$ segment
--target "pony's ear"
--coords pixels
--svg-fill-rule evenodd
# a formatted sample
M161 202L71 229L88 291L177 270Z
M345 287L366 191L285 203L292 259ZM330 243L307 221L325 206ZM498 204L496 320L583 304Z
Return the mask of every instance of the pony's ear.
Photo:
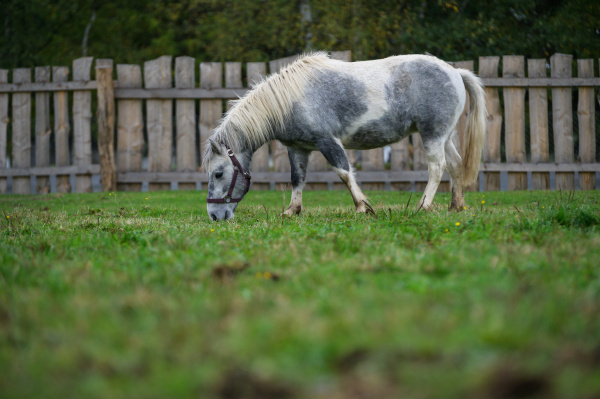
M211 138L209 138L209 142L212 148L213 155L214 154L220 155L222 154L220 145L215 141Z

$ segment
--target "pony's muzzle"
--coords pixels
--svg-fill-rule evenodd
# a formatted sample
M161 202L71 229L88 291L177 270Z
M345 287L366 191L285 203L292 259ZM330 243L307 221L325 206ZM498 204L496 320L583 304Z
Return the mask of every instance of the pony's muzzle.
M214 221L228 220L233 218L234 216L234 212L230 209L212 209L208 211L209 217Z

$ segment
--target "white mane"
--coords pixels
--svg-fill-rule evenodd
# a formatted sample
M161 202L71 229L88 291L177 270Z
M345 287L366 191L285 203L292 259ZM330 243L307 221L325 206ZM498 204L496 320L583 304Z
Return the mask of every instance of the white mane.
M256 84L243 98L229 102L233 105L223 118L211 138L216 141L226 143L236 154L251 146L256 148L268 141L272 140L276 129L284 128L287 116L290 114L293 104L304 97L305 87L310 80L315 77L315 70L330 67L327 63L330 59L326 52L317 52L303 56L287 67ZM211 145L207 145L203 159L203 170L207 170L213 154Z

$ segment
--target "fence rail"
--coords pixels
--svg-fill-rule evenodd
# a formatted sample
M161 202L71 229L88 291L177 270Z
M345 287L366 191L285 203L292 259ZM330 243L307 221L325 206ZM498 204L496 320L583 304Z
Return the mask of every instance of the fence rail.
M170 189L172 181L178 183L178 189L195 189L207 181L207 175L198 170L204 143L224 113L223 100L243 97L249 89L243 82L255 82L295 61L295 56L269 62L229 63L201 62L196 80L197 64L193 58L164 56L140 65L118 65L114 69L112 60L96 60L96 80L91 79L93 58L86 57L73 61L71 82L68 67L19 68L12 71L12 83L7 82L9 71L0 69L0 193L6 193L10 178L13 193L30 194L35 180L35 193L51 192L50 176L55 176L55 190L59 192L84 192L93 190L91 176L102 174L103 189L139 190L147 183L149 190ZM594 60L577 60L577 77L573 77L571 55L556 54L548 60L525 60L524 56L480 57L478 73L486 87L488 116L487 135L479 180L471 189L497 190L544 189L574 189L576 176L581 189L595 189L600 171L596 150L596 108L595 89L600 86L600 78L594 76ZM413 134L404 140L389 147L387 161L383 149L347 152L351 162L358 167L357 180L365 189L422 190L427 182L425 155L419 135ZM255 152L251 165L254 189L271 189L290 182L287 150L280 142L272 142ZM341 184L320 153L312 153L306 182L308 190L340 188ZM98 104L97 119L99 163L92 163L92 99L95 95ZM577 90L577 133L573 128L573 87ZM455 67L474 70L474 61L452 62ZM350 61L350 52L332 52L334 58ZM464 128L468 103L458 125L459 134ZM7 149L9 138L12 149L9 168ZM444 176L441 191L449 188L448 178ZM554 151L550 152L550 131L553 135ZM576 159L575 136L579 143ZM74 174L75 188L70 186Z

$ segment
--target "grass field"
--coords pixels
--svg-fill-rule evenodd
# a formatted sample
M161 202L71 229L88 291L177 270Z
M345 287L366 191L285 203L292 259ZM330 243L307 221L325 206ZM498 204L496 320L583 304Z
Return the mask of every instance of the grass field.
M284 219L279 217L286 192L249 192L232 222L211 223L206 215L205 192L152 192L0 197L0 398L381 398L600 398L600 192L573 192L467 193L468 208L462 213L448 213L449 194L438 193L434 212L416 212L417 195L407 193L370 192L377 217L353 214L348 192L307 192L304 197L305 212L299 217Z

